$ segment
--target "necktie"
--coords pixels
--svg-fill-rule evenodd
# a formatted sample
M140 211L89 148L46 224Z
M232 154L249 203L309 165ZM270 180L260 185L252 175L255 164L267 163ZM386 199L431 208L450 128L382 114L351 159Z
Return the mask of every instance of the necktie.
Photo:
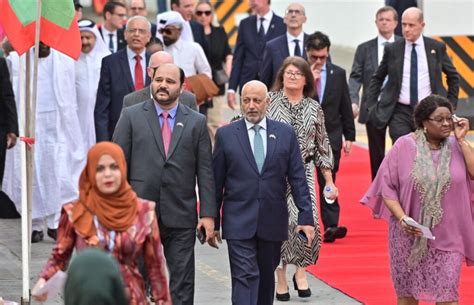
M161 115L163 119L162 130L162 135L163 143L165 151L165 155L168 156L168 151L171 140L171 131L168 120L169 114L168 112L164 111Z
M259 19L260 21L260 25L259 29L258 34L260 38L264 39L265 35L265 31L264 28L263 23L265 19L264 17L260 17Z
M114 53L114 49L113 36L115 36L111 33L108 34L109 38L109 49L111 53Z
M254 141L254 152L253 150L254 157L260 174L263 167L264 161L264 154L263 141L261 136L259 132L261 128L261 126L257 125L255 125L251 128L253 128L255 132Z
M411 56L410 77L410 105L414 107L417 104L418 100L418 81L417 60L417 53L415 48L416 44L413 44L413 47L411 52Z
M295 43L294 52L294 56L299 56L299 57L303 56L301 54L301 50L299 45L299 41L298 39L294 39L293 42Z
M136 61L135 66L135 89L138 90L142 89L144 88L143 71L141 63L141 56L139 55L137 55L134 57Z
M321 93L321 78L318 78L315 83L318 97L320 104L322 100Z

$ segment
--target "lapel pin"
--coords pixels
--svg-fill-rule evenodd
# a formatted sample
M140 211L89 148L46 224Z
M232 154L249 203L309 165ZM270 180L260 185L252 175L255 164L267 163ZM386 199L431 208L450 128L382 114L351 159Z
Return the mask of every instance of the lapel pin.
M273 24L271 24L271 28L273 29L275 25Z
M330 72L331 76L333 74L333 70L331 68Z
M177 122L176 126L183 127L184 127L183 123L179 122Z
M436 50L432 49L431 52L431 54L435 54L436 52Z
M276 136L274 134L270 134L269 137L269 138L276 139Z

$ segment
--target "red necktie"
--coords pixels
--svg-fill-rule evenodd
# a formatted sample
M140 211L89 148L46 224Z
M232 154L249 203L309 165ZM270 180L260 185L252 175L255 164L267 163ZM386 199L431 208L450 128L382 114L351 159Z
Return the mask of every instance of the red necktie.
M168 155L168 151L171 140L171 130L168 122L168 118L169 114L165 111L161 113L163 119L162 132L163 145L164 145L165 153L166 157Z
M144 88L143 71L141 63L141 56L139 55L137 55L134 57L136 61L135 68L135 89L138 90L142 89Z
M321 80L319 77L316 81L316 87L317 93L319 100L320 103L321 101Z

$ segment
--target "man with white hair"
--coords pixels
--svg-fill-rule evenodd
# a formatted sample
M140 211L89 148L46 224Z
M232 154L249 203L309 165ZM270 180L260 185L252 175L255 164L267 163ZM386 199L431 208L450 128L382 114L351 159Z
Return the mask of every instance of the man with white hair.
M105 57L102 62L100 77L94 114L95 120L96 136L97 142L102 141L110 141L112 137L115 127L120 115L124 96L133 91L142 89L150 83L150 79L146 73L146 67L150 56L146 51L146 45L149 41L151 36L150 31L151 26L149 21L143 16L134 16L128 20L125 31L125 38L127 42L127 47L115 53Z
M104 42L100 37L100 34L94 22L88 19L84 19L78 22L81 38L82 45L80 58L75 62L76 90L78 105L78 110L79 122L86 149L90 148L96 141L96 137L94 123L94 111L99 80L102 59L106 56L111 54Z
M212 71L206 56L201 46L197 43L180 38L182 33L185 22L180 13L173 11L168 11L157 16L157 23L158 33L161 34L162 40L164 44L164 51L165 51L173 55L175 64L185 71L186 78L197 74L204 74L212 79Z

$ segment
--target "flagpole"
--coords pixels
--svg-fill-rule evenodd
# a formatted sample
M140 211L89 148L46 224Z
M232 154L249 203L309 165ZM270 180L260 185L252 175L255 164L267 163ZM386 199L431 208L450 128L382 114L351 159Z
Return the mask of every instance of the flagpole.
M26 210L22 210L22 215L26 215L27 219L22 222L24 232L22 245L24 246L22 251L23 277L23 282L22 305L30 305L30 275L31 251L31 224L32 202L32 188L34 173L34 145L31 145L26 151L27 191ZM42 0L37 0L35 39L34 52L33 75L32 90L30 98L27 96L26 103L26 128L25 126L26 137L35 139L36 106L38 71L38 64L39 52L41 13ZM30 86L29 77L31 69L30 68L30 55L28 51L27 58L27 66L26 70L27 76L27 95L28 95ZM24 223L28 223L27 227Z

